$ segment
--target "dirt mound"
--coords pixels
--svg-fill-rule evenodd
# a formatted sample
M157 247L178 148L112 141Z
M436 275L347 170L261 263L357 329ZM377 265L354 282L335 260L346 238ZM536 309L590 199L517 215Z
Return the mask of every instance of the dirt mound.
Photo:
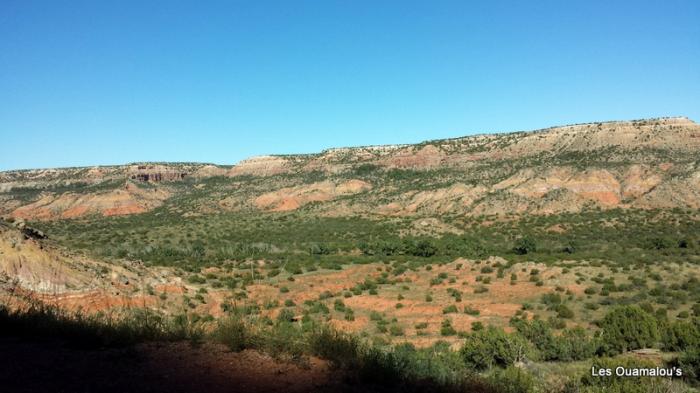
M86 272L78 264L69 262L44 249L41 243L33 239L28 239L19 231L0 227L0 280L18 285L23 288L42 293L59 293L64 292L71 288L84 288L89 286L92 280L92 275Z
M414 191L403 194L389 204L380 207L380 212L387 214L394 214L398 215L414 213L418 211L429 213L462 212L466 211L474 202L488 191L487 187L479 186L469 186L459 183L448 187L434 190L414 192Z
M21 296L36 299L68 309L92 312L133 307L150 307L158 305L162 310L165 305L159 303L157 294L166 293L172 295L174 300L179 298L188 290L181 284L181 279L167 269L149 269L137 263L127 264L99 261L81 256L69 255L46 240L33 238L21 230L2 223L0 227L0 296Z
M554 190L563 189L567 190L585 199L589 199L604 205L615 205L619 204L621 195L621 187L619 182L612 174L605 170L595 170L579 172L575 172L566 168L560 168L549 171L544 175L529 179L522 182L515 187L511 189L511 192L530 198L541 198ZM517 182L510 178L510 182L514 183Z
M270 211L284 211L295 210L302 206L312 202L322 202L329 201L341 196L357 194L372 189L371 184L360 180L353 179L337 184L333 182L329 181L320 182L301 186L285 188L258 196L254 201L254 204L257 208Z
M82 194L70 192L61 194L47 193L37 201L20 207L14 210L10 215L15 218L40 220L63 219L74 218L92 214L108 216L143 213L161 205L163 201L170 196L170 192L162 188L143 189L128 183L124 188L105 192Z

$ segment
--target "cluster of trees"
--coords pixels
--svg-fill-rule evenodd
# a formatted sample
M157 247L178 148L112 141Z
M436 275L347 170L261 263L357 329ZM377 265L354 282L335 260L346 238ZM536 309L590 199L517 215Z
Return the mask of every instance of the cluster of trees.
M519 334L529 340L537 351L540 358L547 361L568 361L581 360L589 358L595 354L597 347L596 340L588 336L586 332L583 328L579 327L568 329L564 329L560 335L555 335L549 323L542 320L536 320L528 321L527 319L515 318L510 321Z
M512 318L511 324L515 329L514 333L509 334L501 329L491 327L474 331L466 336L465 341L460 353L465 364L474 370L485 370L495 366L504 368L526 359L552 361L571 361L588 359L595 356L607 357L638 349L655 347L668 351L680 352L677 362L686 370L691 378L700 378L700 316L686 320L672 321L660 319L635 305L614 308L598 323L600 330L593 336L588 335L584 329L579 327L561 330L560 334L555 334L549 322L537 319Z
M420 257L430 257L437 254L438 248L431 239L418 239L406 238L402 240L387 240L368 243L364 242L359 244L359 248L364 255L382 255L386 256L399 255L410 255Z

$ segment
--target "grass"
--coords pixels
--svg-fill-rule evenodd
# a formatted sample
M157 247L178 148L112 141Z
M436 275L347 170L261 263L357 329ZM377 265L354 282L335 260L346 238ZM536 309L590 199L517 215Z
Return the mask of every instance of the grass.
M117 345L131 345L139 342L188 340L196 342L207 340L222 343L233 351L254 349L280 359L304 363L312 355L326 360L336 369L341 371L357 385L377 388L381 391L490 392L564 392L574 386L579 391L599 393L611 391L627 392L631 387L636 392L650 393L662 390L671 393L693 391L690 387L677 380L658 379L627 381L623 378L593 379L588 376L591 361L581 361L566 363L531 363L522 368L496 368L480 375L468 367L462 359L459 351L454 351L445 343L437 343L429 348L418 349L409 344L378 346L356 336L335 330L328 326L310 321L299 323L282 317L272 324L264 323L239 309L232 309L226 317L204 329L201 323L195 330L181 323L151 316L148 311L134 310L118 319L107 318L102 315L89 316L79 313L68 313L49 306L34 303L17 311L0 306L0 333L5 336L16 336L67 341L91 349ZM618 365L654 365L627 356L611 359L593 359L593 363L614 367Z
M175 341L188 340L195 343L204 337L204 326L185 315L168 317L146 309L130 309L118 315L94 314L86 314L78 312L71 312L55 307L48 306L40 302L32 302L21 308L14 310L0 304L0 334L9 336L32 337L48 337L63 340L72 345L88 348L131 345L142 341Z

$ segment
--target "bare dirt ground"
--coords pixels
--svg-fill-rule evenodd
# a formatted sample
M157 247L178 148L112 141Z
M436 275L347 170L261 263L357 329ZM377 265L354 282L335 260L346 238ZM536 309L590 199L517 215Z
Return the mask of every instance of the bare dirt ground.
M223 346L208 343L193 347L190 343L151 343L128 348L86 350L70 347L56 341L20 339L0 336L0 391L7 392L196 392L310 392L355 391L339 371L333 370L326 362L311 358L306 366L277 361L256 351L230 352Z

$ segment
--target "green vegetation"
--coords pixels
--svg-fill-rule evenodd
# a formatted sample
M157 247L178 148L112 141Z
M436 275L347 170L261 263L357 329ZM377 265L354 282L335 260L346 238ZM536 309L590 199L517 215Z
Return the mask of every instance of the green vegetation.
M579 369L629 363L630 351L648 348L660 350L664 365L681 365L688 373L683 383L696 386L700 372L700 282L696 276L700 262L700 216L697 210L678 209L654 210L585 208L582 212L518 216L512 214L479 216L450 212L439 215L439 225L417 225L418 218L435 218L432 212L409 217L361 214L338 217L314 202L291 212L262 213L248 205L252 196L277 189L326 180L362 179L375 187L360 196L349 195L338 198L350 208L361 202L383 207L397 196L461 184L474 185L504 180L520 170L550 159L545 153L522 160L478 164L483 171L386 169L367 163L340 173L308 172L262 177L191 179L168 185L174 196L149 213L119 217L90 216L77 219L28 223L50 235L47 243L116 264L171 267L192 288L184 296L146 289L164 303L179 303L174 318L147 312L122 319L68 314L38 308L21 314L2 309L0 330L22 334L57 332L56 336L85 337L86 345L108 346L153 340L216 340L236 351L251 348L298 362L311 355L322 356L340 367L351 368L369 381L406 384L424 380L443 388L475 383L484 391L631 392L659 388L660 380L589 379ZM591 162L613 168L647 152L622 152L613 148L589 157L579 152L559 155L555 164L591 167ZM226 317L216 321L195 315L196 308L211 300L206 291L224 296ZM541 385L546 373L535 370L542 363L567 369L559 390ZM20 201L35 200L42 190L16 188L11 191ZM326 327L327 323L361 326L356 336L339 333ZM48 192L92 192L98 185L72 184ZM220 209L215 201L236 200L236 209ZM493 144L512 145L518 138L503 136ZM667 159L668 152L654 152L651 161ZM501 299L505 307L489 307L490 299ZM485 146L472 146L473 152L484 151ZM346 272L349 281L336 285ZM309 291L310 296L298 297L300 291ZM558 198L555 191L544 198ZM334 281L324 282L330 272Z
M193 314L167 317L146 309L132 309L120 316L110 316L102 314L87 314L70 312L38 302L33 302L21 309L10 309L0 304L0 335L7 336L34 337L47 337L64 340L72 345L87 348L98 348L108 346L124 346L146 341L175 341L188 340L196 342L202 339L204 335L203 323L200 317Z
M445 220L466 233L459 235L448 233L440 237L430 238L401 235L410 227L410 220L314 217L300 212L267 215L240 213L224 213L184 219L167 205L145 214L106 218L99 217L31 223L70 249L83 250L98 257L138 259L150 265L170 265L192 270L255 258L265 258L275 268L298 274L309 266L335 269L345 264L385 261L396 261L412 269L433 263L453 260L457 257L481 258L490 255L497 255L514 262L536 259L550 264L560 260L583 261L600 260L622 266L655 264L660 258L668 263L700 262L700 222L691 212L624 210L591 211L582 213L524 217L518 220L498 222L489 226L480 226L478 221L446 216ZM568 228L565 233L552 233L546 229L555 224ZM578 244L574 251L565 248L574 243Z

